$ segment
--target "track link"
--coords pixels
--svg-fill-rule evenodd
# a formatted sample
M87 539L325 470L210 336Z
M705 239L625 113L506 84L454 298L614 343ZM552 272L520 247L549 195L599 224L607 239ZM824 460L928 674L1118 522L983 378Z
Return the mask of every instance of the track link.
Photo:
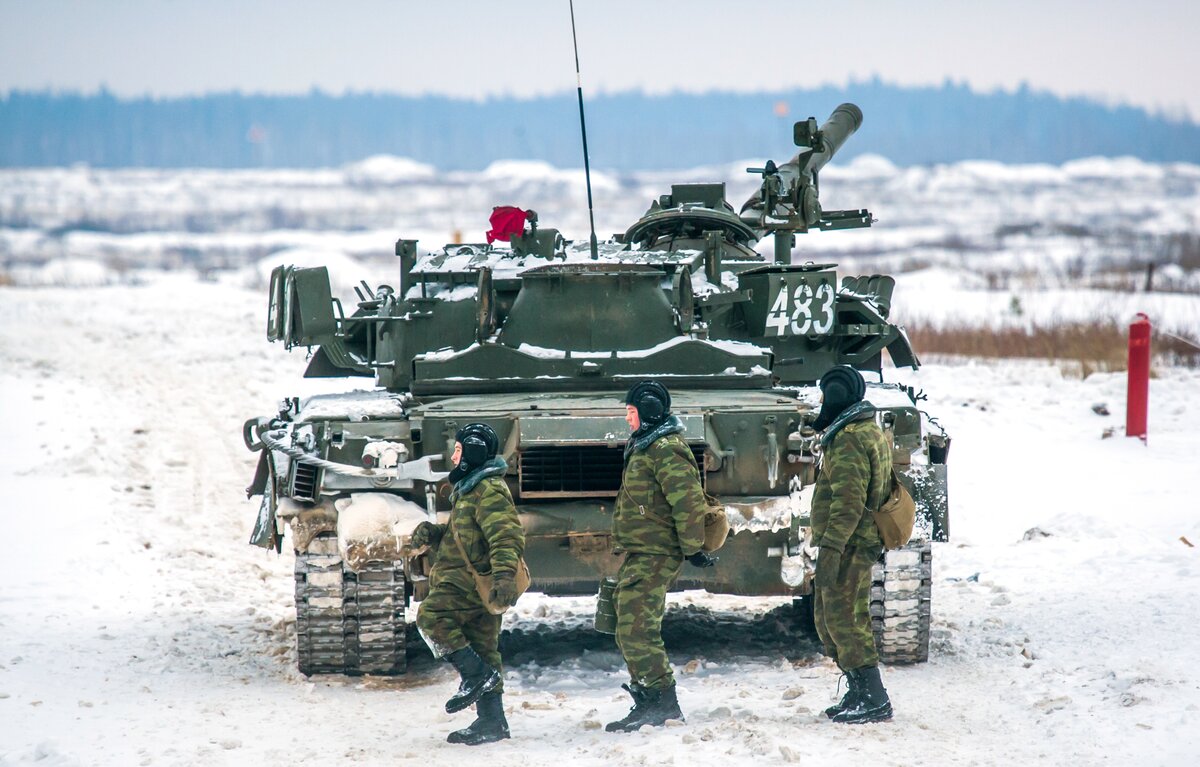
M326 673L394 675L404 673L406 666L405 580L402 562L370 562L358 574L345 567L339 555L336 534L322 533L314 539L306 552L297 552L295 569L297 621L296 625L298 668L305 675Z
M885 663L894 665L920 663L928 660L930 634L932 549L929 540L913 540L902 548L886 552L881 562L876 564L873 569L870 607L872 626L881 660Z

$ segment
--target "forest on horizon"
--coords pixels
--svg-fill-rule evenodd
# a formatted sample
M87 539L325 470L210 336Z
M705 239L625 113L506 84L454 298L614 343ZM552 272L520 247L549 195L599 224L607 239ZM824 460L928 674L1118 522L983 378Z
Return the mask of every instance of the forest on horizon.
M573 93L525 99L506 97L478 101L445 97L357 93L335 96L316 91L294 96L231 93L163 99L117 97L105 91L88 94L14 91L0 97L0 167L47 167L82 163L97 167L199 167L226 168L333 167L379 154L409 157L445 170L477 170L502 159L542 160L560 168L583 165L576 99ZM683 168L755 158L783 160L792 154L792 124L813 114L821 123L840 102L851 101L863 108L864 125L839 154L839 163L865 152L882 155L899 165L946 163L964 160L1058 163L1087 156L1132 156L1151 162L1200 162L1200 126L1192 121L1082 98L1065 98L1024 87L1011 91L980 92L950 81L936 87L905 87L874 81L764 93L644 94L631 92L593 95L585 102L592 167L613 171Z

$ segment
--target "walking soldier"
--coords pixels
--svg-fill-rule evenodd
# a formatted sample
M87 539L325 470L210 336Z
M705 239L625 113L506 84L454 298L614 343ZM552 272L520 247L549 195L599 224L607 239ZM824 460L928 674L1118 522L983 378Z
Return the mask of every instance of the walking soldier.
M486 423L470 423L458 431L452 461L455 465L449 476L453 509L446 525L423 521L414 531L411 542L415 549L430 544L435 550L429 593L420 605L416 626L435 654L453 664L462 678L458 692L445 704L449 714L476 704L478 717L469 727L450 733L448 742L475 745L510 738L502 701L503 686L501 658L498 647L502 616L489 611L478 591L472 570L493 575L489 603L511 608L518 596L515 576L524 548L524 533L510 493L503 479L508 465L497 455L498 437Z
M613 521L613 536L617 549L626 553L618 575L613 604L617 615L616 640L630 673L630 684L624 686L635 702L627 716L606 726L607 732L634 731L644 725L661 726L669 719L682 719L672 670L660 635L666 594L676 580L684 560L698 567L712 567L718 560L701 550L704 540L705 499L695 458L681 435L683 424L670 413L670 395L664 385L646 380L633 386L626 395L626 419L632 431L625 448L625 465Z

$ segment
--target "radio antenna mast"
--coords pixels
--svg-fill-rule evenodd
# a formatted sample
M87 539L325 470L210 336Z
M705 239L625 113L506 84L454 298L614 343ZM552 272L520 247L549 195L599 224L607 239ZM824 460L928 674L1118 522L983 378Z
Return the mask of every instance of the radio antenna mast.
M570 9L577 81L577 90L585 169L590 230L590 251L592 260L598 260L598 247L594 221L592 189L590 178L590 165L588 152L581 77L573 5L573 0L570 0Z

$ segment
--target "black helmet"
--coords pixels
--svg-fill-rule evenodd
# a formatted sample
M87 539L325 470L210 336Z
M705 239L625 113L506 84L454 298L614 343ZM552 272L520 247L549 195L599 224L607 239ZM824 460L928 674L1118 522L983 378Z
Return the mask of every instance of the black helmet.
M462 453L461 462L473 468L479 467L497 455L499 443L497 434L488 424L480 422L474 422L464 426L456 432L455 440L462 445Z
M823 397L821 409L813 426L817 431L822 431L850 406L862 400L866 390L865 381L859 371L848 365L840 365L830 370L821 377L819 385L823 393Z
M671 399L668 391L664 385L655 381L646 380L638 383L629 389L625 399L625 404L633 407L637 410L639 419L644 426L656 426L666 419L670 414Z

